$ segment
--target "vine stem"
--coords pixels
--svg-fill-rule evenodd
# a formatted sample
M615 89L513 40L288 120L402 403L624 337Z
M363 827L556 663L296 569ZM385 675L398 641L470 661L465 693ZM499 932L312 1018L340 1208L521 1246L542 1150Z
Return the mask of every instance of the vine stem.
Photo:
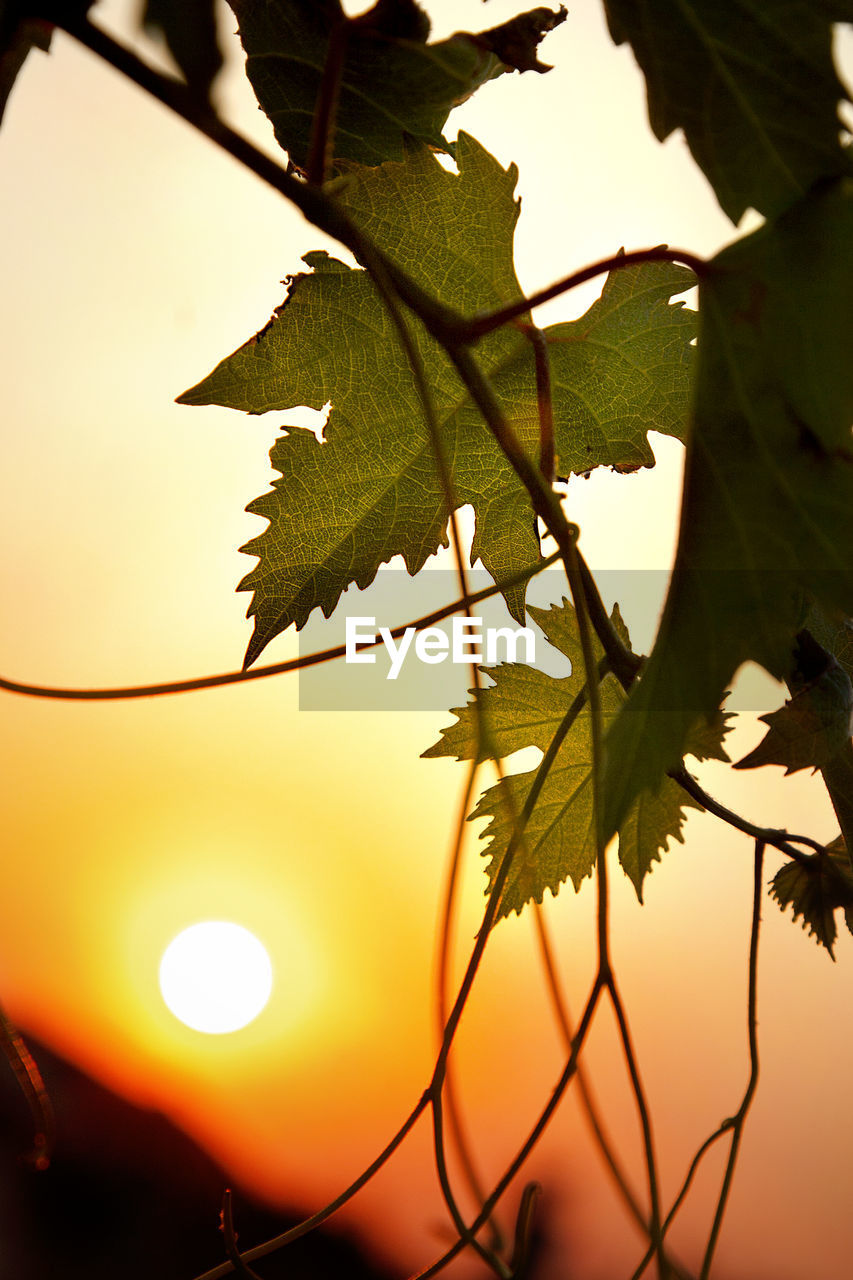
M480 929L455 1001L446 1023L441 1046L432 1079L416 1105L395 1135L367 1169L337 1197L316 1213L282 1234L241 1253L243 1261L250 1262L277 1250L322 1224L355 1195L389 1159L431 1101L434 1082L444 1070L459 1021L481 960L515 851L561 744L585 704L587 690L581 689L566 713L539 765L519 819L518 830L514 831L493 885ZM598 975L581 1019L567 1066L550 1100L525 1143L462 1237L455 1242L447 1256L447 1262L469 1243L468 1237L483 1226L540 1135L574 1073L578 1054L585 1038L603 985ZM199 1275L195 1280L219 1280L233 1271L230 1262ZM607 670L605 658L598 667L601 675Z
M648 1231L647 1221L607 1134L593 1095L592 1088L582 1064L578 1064L577 1087L583 1106L583 1112L614 1183L635 1221L644 1232ZM573 1037L570 1015L566 999L561 989L551 941L548 932L544 909L539 903L533 903L533 919L548 990L555 1018L566 1047L570 1052Z
M0 1049L8 1060L29 1107L33 1123L33 1148L27 1159L31 1166L41 1172L48 1168L55 1140L55 1117L52 1103L39 1068L23 1038L4 1010L0 1007Z
M492 391L467 349L477 335L470 332L471 323L424 291L380 251L350 219L343 208L316 185L300 181L262 153L197 100L182 84L158 73L86 19L69 14L60 4L54 7L44 0L46 17L186 121L293 203L310 222L348 247L375 277L385 277L403 302L412 309L451 357L462 379L529 492L535 510L555 538L565 562L567 541L572 535L556 494L511 435ZM589 606L593 625L618 678L632 680L642 661L621 643L604 611L597 608L595 595L589 596ZM611 260L605 260L560 281L547 292L550 298L605 270ZM634 261L662 260L674 252L657 248L616 256L618 266L632 265ZM538 298L519 300L499 321L493 316L493 327L526 313ZM589 587L591 574L583 574Z
M330 28L328 48L313 116L306 171L309 182L320 185L324 182L331 163L338 106L343 73L348 48L351 20L343 12Z
M223 1193L222 1206L220 1213L221 1223L221 1229L223 1233L226 1254L236 1273L250 1280L260 1280L259 1276L249 1267L241 1257L238 1249L237 1238L233 1222L233 1197L230 1188L226 1188Z
M569 579L576 611L578 607L575 591L584 602L583 606L608 659L611 668L624 687L630 687L644 661L626 647L616 632L592 580L592 576L576 545L578 529L567 520L558 495L528 456L513 433L494 391L467 347L444 344L459 375L504 454L528 492L534 510L556 542Z
M822 854L826 852L825 846L807 836L793 835L787 832L761 827L742 817L716 800L683 767L670 771L668 775L705 809L735 829L784 853L793 860L807 865L810 858L794 845L801 844Z
M420 352L402 314L394 288L381 259L371 254L365 259L365 265L397 331L399 342L413 377L421 404L440 483L447 518L451 532L451 540L465 617L474 618L469 582L457 516L457 504L451 471L441 433L437 410L427 378ZM435 1162L441 1191L457 1232L471 1246L502 1280L511 1280L509 1271L494 1249L482 1244L467 1227L458 1204L450 1180L445 1153L442 1094L450 1068L448 1055L440 1056L429 1089L432 1112ZM471 661L470 668L475 694L478 735L477 759L485 748L495 755L479 698L482 682L477 662ZM463 1146L465 1166L473 1172L473 1160L466 1146L461 1126L456 1125L457 1142ZM478 1185L475 1177L472 1186Z
M449 968L451 944L454 932L464 832L476 777L482 762L476 757L471 762L462 791L446 875L439 928L435 975L435 1013L438 1044L442 1041L447 1018L450 980ZM444 1084L448 1121L455 1143L463 1174L478 1206L484 1202L486 1194L471 1154L471 1144L467 1136L457 1095L454 1073L448 1068ZM492 1225L492 1247L497 1250L503 1245L501 1233L493 1220Z
M757 978L764 849L768 842L755 839L752 912L749 950L747 1015L749 1058L749 1077L741 1103L735 1115L727 1118L708 1136L695 1153L678 1194L663 1224L664 1237L685 1199L699 1165L711 1147L727 1133L732 1131L732 1140L720 1194L699 1280L707 1280L729 1195L744 1125L758 1083L759 1073L759 1056L757 1034ZM632 1275L631 1280L640 1280L653 1255L650 1248Z
M683 265L700 277L708 274L709 268L707 262L688 251L662 245L619 253L600 260L572 273L517 302L487 314L475 317L458 328L455 337L470 344L505 324L522 316L529 310L553 299L588 281L613 270L619 270L646 263L667 262Z
M399 297L419 316L431 333L449 349L467 346L503 324L601 274L646 262L666 261L679 262L700 274L707 273L708 264L686 251L658 246L615 255L576 271L544 289L488 315L466 319L427 293L385 256L361 233L338 204L316 184L302 182L225 124L178 81L161 75L87 19L76 16L56 1L41 0L45 17L192 125L233 158L292 202L310 222L347 246L361 262L367 256L380 259Z
M327 1220L355 1195L378 1172L400 1145L429 1104L429 1092L425 1091L394 1136L369 1166L338 1196L314 1214L277 1236L241 1252L240 1257L243 1263L252 1262L281 1248L310 1232ZM219 1280L235 1271L233 1262L227 1261L199 1275L195 1280Z
M608 974L607 987L617 1021L625 1059L628 1069L642 1130L644 1152L649 1186L651 1211L649 1224L650 1250L657 1256L660 1279L664 1280L670 1273L670 1265L664 1249L664 1239L661 1225L659 1183L650 1112L641 1079L625 1010L612 971Z
M708 1280L715 1250L730 1192L745 1121L757 1087L759 1076L759 1056L757 1032L757 979L758 953L761 913L764 842L757 838L755 845L752 922L750 935L747 1020L750 1070L747 1086L740 1106L732 1122L732 1139L720 1194L699 1280Z
M576 1072L581 1051L589 1031L604 985L601 975L597 974L582 1014L567 1063L552 1091L551 1095L522 1145L493 1189L471 1227L472 1232L480 1228L514 1179L548 1125L568 1086ZM442 1270L462 1249L466 1242L458 1239L441 1257L411 1278L411 1280L427 1280Z
M171 695L255 680L306 668L344 657L347 646L342 645L281 662L251 669L157 684L88 689L47 686L22 683L0 676L0 689L25 696L61 700L87 701L132 699ZM468 599L469 604L477 603L530 579L560 559L560 552L555 552L532 567L470 595ZM394 627L389 634L398 639L410 627L421 630L464 609L466 601L459 599L412 622ZM382 640L378 638L361 646L366 649L378 646Z
M494 394L467 350L470 345L496 328L603 272L654 261L682 262L698 275L708 271L707 264L690 254L661 246L603 259L508 307L467 321L427 294L382 255L339 206L314 185L301 183L242 139L197 102L177 83L160 76L89 23L51 12L51 4L44 5L50 19L205 133L208 137L291 200L316 225L348 246L373 274L384 271L402 301L413 310L444 347L528 491L535 510L555 539L568 573L577 615L591 712L593 769L593 807L597 841L598 925L599 967L566 1068L535 1128L470 1227L453 1247L456 1253L472 1239L541 1132L576 1069L581 1048L603 990L607 990L614 1007L643 1125L652 1204L651 1229L662 1275L667 1270L660 1221L651 1133L626 1021L611 968L609 951L607 867L599 821L602 750L600 708L591 630L597 632L610 667L627 688L635 677L641 661L622 644L590 589L590 578L576 547L577 530L569 525L548 479L530 463L506 424ZM428 1103L432 1103L440 1131L441 1087L453 1038L497 910L512 858L533 805L526 803L494 882L482 926L454 1006L450 1012L431 1085L392 1142L353 1186L360 1187L391 1154ZM756 889L750 957L749 1029L751 1072L746 1094L732 1125L733 1133L728 1163L700 1279L707 1280L732 1181L744 1121L757 1084L758 1064L755 1011L761 863L765 841L756 838ZM767 841L795 858L804 856L776 832ZM296 1236L287 1233L243 1257L258 1256ZM295 1230L300 1235L335 1210L329 1206ZM123 692L112 696L151 696L150 690L142 693ZM204 682L181 682L184 688L206 687ZM540 460L547 461L546 442L540 442ZM22 693L24 689L5 681L3 686ZM729 812L725 820L744 829ZM466 609L471 602L467 591L462 589ZM232 1268L207 1273L207 1280ZM89 691L99 696L109 696L109 691ZM324 151L331 125L326 128Z

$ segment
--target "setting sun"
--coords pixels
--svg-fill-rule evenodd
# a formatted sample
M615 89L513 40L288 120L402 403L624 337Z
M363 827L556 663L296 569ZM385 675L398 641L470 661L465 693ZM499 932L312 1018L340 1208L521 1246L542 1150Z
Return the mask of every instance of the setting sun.
M257 937L239 924L221 921L205 921L186 928L172 940L162 957L159 974L160 986L164 1001L175 1017L194 1030L210 1034L223 1034L239 1030L254 1020L267 1004L272 987L272 967L268 953Z

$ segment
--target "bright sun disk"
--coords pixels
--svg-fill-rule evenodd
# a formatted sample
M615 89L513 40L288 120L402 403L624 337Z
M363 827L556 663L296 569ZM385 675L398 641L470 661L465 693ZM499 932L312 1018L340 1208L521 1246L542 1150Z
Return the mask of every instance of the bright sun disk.
M192 1029L210 1034L222 1034L239 1030L255 1019L268 1002L272 987L272 966L268 953L257 937L241 925L224 921L205 921L190 926L177 935L165 950L160 964L159 979L163 999L174 1016Z

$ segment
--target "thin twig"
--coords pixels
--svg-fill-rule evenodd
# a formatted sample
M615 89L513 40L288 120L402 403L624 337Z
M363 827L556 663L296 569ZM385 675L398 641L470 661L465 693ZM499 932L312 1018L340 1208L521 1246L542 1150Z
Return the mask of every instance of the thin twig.
M691 252L665 246L657 246L650 248L618 253L572 273L551 285L496 311L474 318L461 327L457 335L458 339L469 342L475 341L505 324L524 315L530 310L602 274L635 266L643 263L668 262L685 265L699 277L708 274L708 263Z
M533 1181L527 1184L523 1190L517 1214L511 1265L512 1280L524 1280L531 1258L534 1240L533 1225L536 1201L539 1197L542 1189L538 1182Z
M400 298L417 313L432 334L448 348L467 346L506 322L524 315L531 309L607 271L622 269L644 262L669 261L684 264L698 275L707 273L708 263L686 251L659 246L617 254L574 272L546 288L488 315L466 319L427 293L377 249L352 222L343 208L317 185L300 181L229 127L201 103L178 81L160 74L95 25L67 10L66 5L43 2L45 17L196 128L227 153L294 204L310 222L348 247L361 262L365 256L380 256Z
M234 1227L233 1220L232 1193L230 1187L224 1190L220 1215L226 1253L236 1273L250 1280L260 1280L259 1276L248 1266L240 1255L237 1245L237 1237Z
M708 1136L695 1153L681 1187L663 1223L663 1236L667 1233L687 1194L700 1163L709 1150L727 1133L732 1131L733 1135L723 1184L705 1260L709 1268L720 1227L731 1182L743 1125L758 1082L759 1063L757 1037L757 966L762 880L763 850L767 842L757 839L755 843L755 853L752 918L749 955L748 1000L748 1033L750 1072L745 1093L737 1114L723 1120L716 1130ZM653 1255L649 1248L632 1275L631 1280L640 1280ZM703 1265L702 1278L708 1274Z
M748 1002L747 1016L750 1071L747 1086L740 1106L733 1120L731 1146L715 1215L700 1274L700 1280L708 1280L715 1250L728 1200L741 1141L744 1123L757 1087L759 1075L759 1057L757 1031L757 966L761 913L764 842L757 838L755 845L752 918L749 951Z
M331 27L327 52L313 116L306 171L308 181L320 185L324 182L332 162L337 112L344 67L346 59L351 21L342 13Z
M692 1160L679 1192L662 1225L662 1234L665 1238L672 1222L677 1215L693 1181L696 1172L707 1151L732 1127L733 1120L728 1119L720 1125L718 1129L705 1140L695 1154ZM654 1256L654 1250L651 1244L646 1253L631 1276L631 1280L639 1280Z
M33 1124L33 1147L26 1160L36 1169L42 1171L48 1168L55 1141L55 1117L52 1103L39 1068L20 1033L0 1007L0 1049L8 1060L31 1112Z
M481 762L477 757L471 761L462 792L447 871L438 935L435 987L435 1012L438 1041L439 1045L445 1030L449 989L449 969L451 942L453 937L464 832L475 781ZM473 1161L471 1144L466 1132L457 1096L455 1075L449 1061L444 1083L447 1116L450 1130L455 1143L461 1167L477 1206L483 1203L486 1193ZM492 1220L492 1247L498 1251L504 1243L497 1222Z
M340 645L315 653L260 667L209 676L155 684L88 689L47 686L23 683L0 677L0 689L24 696L73 701L105 701L155 697L189 692L255 680L306 668L344 657L346 653L346 645ZM560 559L560 552L555 552L537 564L468 597L468 604L477 603L530 579ZM419 631L465 609L465 600L459 599L418 619L391 629L390 636L395 639L401 637L409 627ZM374 641L358 645L365 649L378 646L383 641L378 636Z
M369 262L367 268L395 327L419 396L443 495L446 516L449 521L453 551L465 617L473 619L470 587L458 522L456 498L451 470L441 433L437 410L420 353L403 316L392 284L381 262ZM444 1139L442 1094L450 1061L445 1057L443 1071L437 1068L430 1085L436 1169L442 1194L457 1232L503 1280L508 1280L509 1271L492 1248L482 1244L467 1228L452 1187L447 1167ZM475 697L475 710L478 726L478 759L483 746L490 747L488 729L483 717L479 693L482 683L478 664L472 660L470 667ZM473 1170L472 1158L466 1146L465 1151L466 1164ZM456 1124L457 1139L462 1137L462 1128Z
M650 1247L657 1256L661 1280L669 1274L670 1266L664 1250L664 1240L661 1226L659 1184L650 1112L641 1079L626 1014L616 986L615 979L611 971L606 984L617 1021L625 1059L628 1068L642 1131L644 1153L649 1186L651 1212L649 1225Z
M809 865L810 857L794 846L800 844L813 849L818 853L826 853L825 846L807 836L793 835L787 832L759 826L735 813L710 796L691 774L683 767L669 771L669 776L705 809L737 830L766 845L772 846L799 863Z
M534 325L519 323L519 328L526 334L533 348L534 357L539 428L539 469L544 479L549 485L553 484L556 472L556 456L553 405L550 364L547 340L543 331Z
M577 1087L583 1104L582 1109L595 1138L597 1146L610 1172L613 1181L635 1221L644 1233L648 1233L648 1223L607 1134L585 1070L580 1063L577 1072ZM560 985L544 912L541 904L533 903L533 918L552 1008L566 1048L570 1051L573 1035L567 1002Z
M391 1140L375 1159L342 1193L316 1213L277 1236L244 1251L240 1255L243 1262L247 1263L267 1255L305 1235L327 1220L354 1196L382 1167L402 1142L429 1104L429 1094L425 1091L402 1125ZM234 1271L234 1265L228 1261L197 1276L195 1280L220 1280Z
M553 1089L550 1097L524 1142L493 1189L470 1228L474 1232L484 1223L514 1179L548 1125L568 1086L576 1073L579 1056L591 1026L593 1018L603 987L601 976L597 975L586 1003L566 1066ZM411 1280L425 1280L441 1271L465 1246L465 1241L457 1240L442 1256L425 1269L417 1273Z
M644 661L626 647L616 632L596 591L591 591L592 576L576 545L578 529L567 520L558 495L544 479L537 466L530 459L513 433L494 391L471 353L461 346L447 348L459 375L500 447L527 490L535 512L542 520L557 544L564 566L573 565L578 589L583 593L592 624L613 671L624 687L629 687Z

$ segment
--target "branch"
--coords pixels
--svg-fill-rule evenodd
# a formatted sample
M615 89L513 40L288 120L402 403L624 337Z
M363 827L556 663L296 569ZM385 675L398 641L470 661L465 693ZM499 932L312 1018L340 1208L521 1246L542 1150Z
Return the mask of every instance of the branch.
M629 268L642 263L665 262L679 263L689 268L700 278L708 273L708 263L689 252L663 246L618 253L572 273L553 284L504 308L472 319L459 327L455 335L458 341L474 342L508 322L524 315L530 310L602 274L615 270Z
M576 611L575 586L583 596L594 628L614 673L625 688L629 688L642 664L642 658L627 649L615 631L593 582L591 573L576 546L578 529L567 520L558 496L523 449L511 429L492 388L470 351L463 347L445 343L445 347L467 389L507 459L526 488L535 512L541 519L556 542L570 581L574 575L577 580L572 590Z
M543 331L535 326L518 324L527 336L533 348L534 355L539 425L539 469L548 485L552 485L556 474L556 458L552 390L548 344Z
M87 701L131 699L169 695L246 682L313 666L344 657L347 647L343 645L274 664L216 675L148 685L87 689L46 686L15 682L0 675L0 689L25 696L62 700ZM469 596L468 603L473 604L489 598L505 589L530 579L560 559L558 551L536 565ZM400 638L409 626L421 630L464 609L465 599L458 600L414 621L396 627L389 632L393 638ZM359 647L367 649L378 646L382 641L378 638L373 642Z
M492 314L466 319L424 291L366 238L332 197L326 195L319 186L296 178L218 118L215 113L197 100L182 83L157 72L92 23L67 11L62 5L44 4L46 18L184 119L249 170L292 202L310 222L348 247L361 262L381 260L400 298L415 311L434 337L448 348L468 345L507 322L525 315L529 310L609 270L623 269L643 262L667 261L683 263L699 276L707 274L708 264L689 252L662 246L620 253L576 271L552 285Z
M770 845L801 864L809 864L809 857L793 845L800 844L813 849L818 853L826 853L825 846L807 836L792 835L787 832L758 826L727 808L707 793L683 765L678 769L669 771L668 775L704 808L737 830L766 845Z
M395 327L418 392L440 481L447 517L450 523L452 544L465 615L472 619L471 596L457 517L457 504L452 475L440 429L435 403L420 355L405 321L392 286L381 262L369 264L368 270ZM494 1250L480 1243L466 1226L451 1186L445 1157L442 1093L449 1065L445 1056L444 1071L437 1069L430 1086L430 1098L433 1115L433 1133L436 1168L442 1194L458 1235L477 1252L501 1280L511 1280L510 1272ZM485 748L498 759L484 717L480 700L475 697L478 732L477 762ZM481 689L481 676L477 662L471 661L471 674L475 693ZM468 1152L463 1143L464 1156L475 1187L476 1181ZM454 1105L454 1125L458 1139L461 1133L458 1114ZM461 823L462 817L456 844L461 843ZM473 783L474 769L469 780Z
M757 971L762 893L762 879L764 843L756 839L755 848L752 919L750 938L748 980L748 1036L750 1071L748 1082L741 1104L732 1122L732 1141L717 1208L700 1275L700 1280L708 1280L714 1253L730 1191L745 1121L757 1086L759 1074L759 1059L757 1033Z
M651 1211L649 1225L650 1251L657 1256L661 1280L669 1274L669 1266L664 1249L664 1240L661 1224L657 1168L650 1115L641 1080L625 1012L611 971L606 983L616 1017L626 1063L628 1068L642 1129L644 1153L649 1185Z
M351 20L342 13L340 17L331 27L327 52L313 118L307 163L307 180L320 186L324 182L331 162L341 84L347 52Z
M680 1209L702 1160L711 1147L729 1131L734 1131L722 1188L700 1278L707 1279L730 1187L743 1126L758 1082L759 1066L757 1035L757 967L764 842L756 839L755 848L752 919L749 954L748 1000L748 1032L750 1071L747 1087L738 1111L734 1116L726 1118L702 1144L694 1155L680 1190L663 1224L664 1237ZM654 1253L650 1247L632 1275L631 1280L640 1280Z
M644 1232L648 1232L648 1225L643 1212L618 1159L616 1152L604 1128L585 1070L579 1065L577 1073L577 1084L584 1111L599 1150L610 1172L614 1183L620 1193L634 1220ZM534 922L552 1008L566 1048L570 1051L573 1037L567 1003L560 986L551 943L546 926L544 912L540 904L534 903Z
M91 22L74 14L61 4L44 3L46 17L57 26L182 118L220 148L295 205L311 223L350 249L362 264L381 264L402 300L417 313L431 332L454 333L464 321L456 312L427 293L373 245L351 220L343 208L317 185L305 182L291 174L223 122L207 105L201 102L180 82L157 72Z
M544 1131L576 1072L580 1053L587 1036L604 985L599 974L597 975L586 1003L567 1064L556 1084L548 1101L521 1147L496 1185L469 1229L474 1232L483 1225L515 1177ZM425 1280L441 1271L465 1246L466 1241L458 1240L438 1259L410 1280Z
M454 929L461 854L466 822L476 777L481 761L473 758L463 788L446 877L439 930L435 978L435 1013L439 1047L442 1040L447 1019L450 950ZM478 1208L485 1201L486 1194L474 1163L471 1146L464 1125L455 1087L455 1077L448 1062L444 1083L448 1121L464 1176ZM490 1224L492 1229L492 1247L496 1250L502 1248L503 1240L497 1223L493 1220Z
M281 1234L243 1252L240 1256L242 1262L247 1263L263 1257L308 1233L328 1219L363 1187L387 1161L406 1136L429 1103L429 1094L425 1092L395 1135L377 1157L348 1188L318 1212ZM220 1280L234 1271L234 1264L228 1261L199 1275L195 1280Z
M30 1109L34 1127L33 1148L26 1160L36 1169L42 1171L48 1168L55 1139L55 1118L52 1104L39 1068L20 1033L0 1007L0 1049L10 1064Z
M230 1188L226 1188L223 1194L222 1207L220 1212L221 1228L224 1238L226 1253L236 1273L250 1280L261 1280L256 1272L252 1271L240 1256L237 1244L237 1237L233 1224L232 1193Z

